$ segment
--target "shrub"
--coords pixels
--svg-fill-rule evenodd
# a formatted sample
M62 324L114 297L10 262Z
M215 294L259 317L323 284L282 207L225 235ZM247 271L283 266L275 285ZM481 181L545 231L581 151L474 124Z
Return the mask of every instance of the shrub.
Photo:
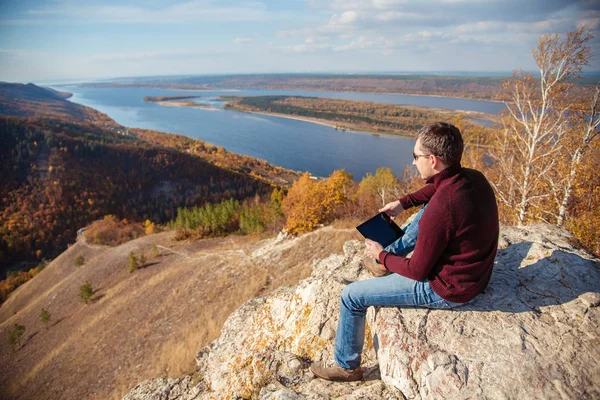
M133 252L130 252L129 255L129 272L132 273L139 268L138 262L137 258Z
M153 244L151 250L152 256L155 257L159 257L160 255L160 253L155 244Z
M86 239L94 243L104 245L115 246L136 238L144 234L144 227L139 223L131 223L125 219L119 222L114 215L107 215L101 220L93 222L84 232Z
M40 315L40 319L43 324L45 325L46 329L48 328L48 324L51 318L51 315L46 309L42 308Z
M84 265L85 261L83 256L81 255L80 255L76 257L75 262L75 266L79 266L77 267Z
M25 331L25 326L18 324L14 324L13 328L9 330L8 335L8 337L9 343L13 352L17 350L17 348L21 346L20 340Z
M80 288L80 292L79 296L81 301L82 301L86 304L90 304L89 303L93 294L93 289L90 282L89 281L85 281L83 285Z

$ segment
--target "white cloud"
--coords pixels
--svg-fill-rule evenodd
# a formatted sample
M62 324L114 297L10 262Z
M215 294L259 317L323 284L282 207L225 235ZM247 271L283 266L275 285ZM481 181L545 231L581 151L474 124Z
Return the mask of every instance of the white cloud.
M313 53L327 51L332 51L333 46L329 44L325 44L305 43L305 44L285 46L271 46L270 49L275 52L288 53Z
M233 40L233 43L238 45L241 44L247 44L252 43L253 40L250 38L237 38Z
M314 29L310 28L306 28L302 29L290 30L285 30L279 31L276 33L276 37L280 39L285 39L297 37L302 36L310 36L314 31Z

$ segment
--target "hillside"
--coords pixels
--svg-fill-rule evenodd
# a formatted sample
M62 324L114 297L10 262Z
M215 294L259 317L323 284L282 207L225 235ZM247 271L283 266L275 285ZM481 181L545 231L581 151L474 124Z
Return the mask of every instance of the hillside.
M17 323L26 327L20 349L13 354L6 339L0 340L0 392L10 399L119 399L141 380L162 376L173 377L193 371L195 356L199 350L217 337L227 316L245 301L257 295L263 295L282 285L293 285L310 274L313 261L341 251L344 242L357 237L356 230L327 227L294 239L282 237L263 240L247 236L179 242L173 241L174 231L146 236L117 247L94 246L81 239L49 264L39 275L16 290L0 308L0 336L7 338L8 330ZM132 251L139 255L143 251L148 259L147 266L130 274L128 270L128 254ZM88 279L94 288L93 302L88 305L79 301L79 288ZM39 318L42 307L52 313L49 325L46 330ZM84 256L85 265L75 267L75 258ZM153 258L151 251L154 243L161 255Z
M0 114L11 116L40 118L53 119L61 119L81 123L90 123L114 129L119 128L119 125L106 115L91 108L76 104L66 100L72 95L69 93L59 92L49 88L45 88L37 86L31 83L27 84L20 84L0 82Z
M35 120L0 116L0 139L4 145L0 150L0 164L7 173L0 176L0 266L6 266L17 261L32 261L52 258L64 251L68 243L74 242L76 230L111 213L120 219L141 222L148 219L156 223L163 223L175 217L178 207L190 206L207 202L216 202L233 197L240 199L272 193L272 185L248 175L219 167L194 155L145 142L132 135L121 135L92 124L80 124L58 120Z
M241 200L259 195L269 195L275 185L287 186L298 177L296 173L255 158L231 153L225 149L199 140L160 132L122 127L107 116L93 109L66 101L68 94L32 85L0 83L0 167L3 172L0 176L0 279L4 279L4 272L9 268L23 269L59 255L75 238L75 232L92 221L111 215L137 223L147 220L157 223L164 223L174 218L178 208L219 201L233 197Z

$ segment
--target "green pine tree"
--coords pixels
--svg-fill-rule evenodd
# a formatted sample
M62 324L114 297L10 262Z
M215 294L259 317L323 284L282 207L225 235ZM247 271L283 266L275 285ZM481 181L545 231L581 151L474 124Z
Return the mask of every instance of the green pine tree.
M48 329L48 324L51 318L51 314L45 309L43 307L40 314L40 319L47 329Z
M80 300L84 302L85 304L89 304L90 301L93 294L93 289L90 282L89 281L85 281L83 285L80 288Z
M77 267L84 265L85 261L83 256L81 255L79 255L75 260L75 266L79 266Z
M12 329L9 330L8 335L9 343L11 347L11 349L14 353L21 345L20 340L25 331L25 326L18 324L15 323Z
M133 252L130 252L129 255L129 272L132 273L139 268L137 258Z
M159 257L160 255L160 253L155 244L153 244L151 250L152 256L155 257Z

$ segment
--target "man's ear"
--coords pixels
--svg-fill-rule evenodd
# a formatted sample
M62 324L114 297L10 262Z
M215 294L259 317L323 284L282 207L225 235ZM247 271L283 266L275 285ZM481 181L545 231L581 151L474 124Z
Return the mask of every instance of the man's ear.
M432 166L432 168L436 170L442 170L446 168L446 166L439 157L438 157L434 155L431 156L432 162L431 160Z

